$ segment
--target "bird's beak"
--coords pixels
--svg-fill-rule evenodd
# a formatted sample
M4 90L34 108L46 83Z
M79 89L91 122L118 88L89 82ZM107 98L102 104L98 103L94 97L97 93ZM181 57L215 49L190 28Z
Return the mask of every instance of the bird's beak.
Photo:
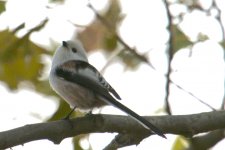
M62 43L63 47L68 48L68 46L67 42L63 41Z

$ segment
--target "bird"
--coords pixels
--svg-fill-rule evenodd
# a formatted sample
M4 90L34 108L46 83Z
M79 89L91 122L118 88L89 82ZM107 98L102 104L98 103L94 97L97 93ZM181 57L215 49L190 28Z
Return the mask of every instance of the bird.
M106 80L96 68L88 62L87 54L82 44L79 40L69 40L67 41L62 41L62 43L56 50L53 56L51 68L49 77L49 81L50 85L55 92L60 96L69 104L71 108L77 108L81 110L91 110L107 105L111 105L119 109L127 114L151 132L156 134L164 138L166 138L162 131L150 122L133 111L118 101L122 99L114 89Z

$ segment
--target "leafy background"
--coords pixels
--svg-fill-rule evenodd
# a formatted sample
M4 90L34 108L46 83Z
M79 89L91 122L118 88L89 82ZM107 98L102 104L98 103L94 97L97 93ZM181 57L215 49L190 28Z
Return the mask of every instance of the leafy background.
M26 23L17 24L11 29L7 28L0 30L0 79L2 84L8 89L13 92L26 88L31 89L39 94L51 97L58 97L52 101L58 101L58 108L48 119L48 121L57 120L63 118L70 110L69 106L54 93L49 86L47 74L45 76L45 69L48 68L49 64L46 60L42 60L47 57L51 58L56 47L59 43L52 40L50 46L41 45L36 43L31 40L32 35L46 29L51 19L50 17L46 16L42 21L31 28L22 35L18 34L26 28ZM101 49L106 58L113 57L111 58L123 64L125 70L129 70L136 71L141 64L151 63L151 59L149 59L148 54L150 52L141 53L134 47L126 47L120 41L120 37L118 37L121 25L126 17L126 16L122 11L121 5L119 0L108 0L107 5L101 10L99 10L100 15L104 18L107 23L106 25L96 17L84 27L73 23L74 28L81 28L74 33L83 43L88 52L93 53L100 49ZM211 38L205 33L199 32L197 38L194 40L183 30L181 25L184 19L185 15L189 14L195 11L199 11L210 16L210 12L218 8L216 17L214 17L218 24L222 23L222 19L218 17L221 11L214 1L213 1L206 7L199 1L178 0L180 1L171 1L165 2L170 6L171 10L170 18L171 24L168 29L168 31L171 37L171 41L167 40L165 51L170 48L172 58L178 53L187 48L190 56L195 45L209 40ZM178 136L173 142L172 149L177 150L184 149L187 145L188 141ZM59 7L66 4L64 0L49 0L49 10L54 9L55 6ZM73 145L75 150L83 149L80 145L80 140L87 137L87 134L73 138ZM0 1L0 11L1 15L7 12L6 5L8 1ZM173 13L173 7L176 6L185 7L186 11L178 13ZM224 50L224 36L220 40L215 42ZM82 115L81 111L74 113L74 117ZM158 112L165 112L165 108L162 106ZM221 32L223 32L223 25L217 27L221 27ZM223 87L225 83L221 83ZM151 65L152 69L155 67Z

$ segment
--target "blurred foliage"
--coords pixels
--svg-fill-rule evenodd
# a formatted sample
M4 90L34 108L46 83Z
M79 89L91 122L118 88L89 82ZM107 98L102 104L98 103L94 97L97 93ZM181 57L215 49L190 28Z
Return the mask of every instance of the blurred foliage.
M130 69L132 68L133 69L137 69L137 68L142 61L132 53L126 50L122 50L119 54L118 56L121 58L123 63L127 65L125 66Z
M98 18L98 17L82 31L78 33L78 38L83 42L84 46L87 51L90 51L98 49L103 49L109 53L105 53L107 54L111 54L111 52L116 50L119 48L117 31L121 22L123 21L124 17L121 13L121 9L120 4L118 0L109 0L109 3L107 8L101 13L97 13L101 16L102 20ZM125 48L125 49L120 52L119 55L117 55L126 66L127 67L134 69L138 67L138 65L142 62L146 62L145 56L138 55L137 53L132 51Z
M5 11L5 1L0 1L0 14Z
M57 111L53 114L51 118L48 119L48 121L53 121L61 119L63 119L70 113L72 109L70 107L67 102L62 99L60 99L59 107L58 107ZM73 113L70 115L70 119L71 118L79 117L84 115L84 113L79 111L75 109ZM55 96L58 97L58 95L54 92L53 94L51 89L50 91L50 94Z
M223 47L224 51L225 49L225 41L221 41L219 44Z
M63 100L60 100L60 102L59 106L57 110L48 121L52 121L61 119L65 118L65 116L69 113L70 109L69 105Z
M64 0L49 0L50 3L64 3L66 1Z
M83 149L80 145L80 140L86 136L84 135L80 135L73 138L73 140L74 150L83 150ZM86 150L87 150L87 149L86 148Z
M202 10L203 9L199 0L179 0L179 3L184 5L188 7L189 10L192 10L197 9Z
M185 150L187 147L187 140L186 140L180 136L178 136L173 144L172 150Z
M8 85L8 87L12 89L16 89L21 82L24 81L37 82L41 74L41 70L43 69L44 65L41 61L41 55L44 54L48 54L48 52L44 49L38 46L29 40L29 38L30 34L43 28L47 21L46 19L44 22L32 29L26 34L23 37L19 38L15 36L15 33L19 30L23 28L24 26L23 24L17 27L14 31L10 31L7 29L0 32L0 80L4 82Z
M177 25L173 25L172 27L173 37L174 35L173 42L173 54L174 54L179 50L182 48L184 48L191 45L193 43L191 42L190 42L189 38L179 29Z
M104 12L100 13L101 15L105 20L110 27L110 32L108 29L101 21L97 19L97 18L82 31L78 33L78 37L82 42L83 43L86 50L89 51L99 49L103 49L109 51L110 51L114 50L117 46L117 39L115 35L115 33L117 30L119 23L122 21L123 17L122 15L121 17L121 10L120 5L118 0L110 0L107 8L106 8Z
M58 95L54 92L53 91L50 86L48 79L44 79L46 80L39 80L33 84L35 84L35 87L34 87L36 91L45 95L53 95L57 96Z

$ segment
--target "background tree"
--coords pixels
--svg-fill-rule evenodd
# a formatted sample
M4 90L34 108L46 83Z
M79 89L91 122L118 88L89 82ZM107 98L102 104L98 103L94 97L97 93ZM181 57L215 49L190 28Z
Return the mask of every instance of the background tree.
M62 119L70 110L69 106L50 89L47 76L49 60L60 41L52 39L57 31L62 35L60 40L67 40L72 35L82 41L91 58L92 62L97 64L97 57L93 58L100 50L107 59L104 67L99 67L106 77L134 72L135 76L128 82L139 96L133 103L138 104L142 108L148 110L148 116L155 111L158 115L165 114L169 116L153 117L149 118L167 134L174 134L178 136L168 136L170 144L174 150L181 149L199 149L218 148L217 142L223 144L225 122L224 117L224 80L225 70L224 57L225 35L223 21L223 1L215 0L205 2L200 0L160 1L147 5L147 1L136 2L135 10L128 4L135 3L116 0L108 0L100 10L96 1L85 2L86 8L93 17L83 25L76 22L77 18L83 18L84 14L73 14L70 5L71 1L53 0L45 4L45 8L41 8L36 12L44 14L39 18L33 15L32 18L38 18L36 22L32 20L14 23L13 27L6 24L0 33L0 78L3 86L11 91L30 90L46 97L59 104L56 110L50 117L42 118L40 114L31 114L46 123L34 124L10 130L11 128L4 129L0 134L0 149L7 148L17 145L22 145L27 142L42 139L48 139L59 145L65 137L73 137L73 149L86 149L82 141L90 142L89 149L95 148L94 143L100 144L97 140L93 142L89 133L115 132L119 134L111 139L111 144L103 143L105 149L114 149L140 143L145 138L149 137L147 143L152 147L153 136L148 135L145 130L127 117L110 115L96 115L78 118L84 115L80 112L74 112L73 117L77 118L71 121L74 128ZM130 16L140 15L136 11L152 9L153 8L160 9L161 13L152 14L148 12L136 17L137 28L126 29L130 34L124 31L129 25ZM7 19L7 14L15 1L0 1L1 20ZM122 64L123 68L121 72L115 71L108 76L106 71L118 64ZM142 96L147 92L152 94L159 93L160 97L155 98ZM44 44L37 43L38 33L41 38L50 40ZM14 109L8 108L2 114L8 117L8 112L22 109L15 107ZM67 16L61 16L62 10L57 10L63 7L67 9ZM116 87L122 92L126 89L119 88L126 82L120 81ZM156 25L160 32L151 37L149 32L156 30ZM68 34L67 28L75 28L74 33ZM113 83L126 79L118 76ZM37 104L42 103L41 108L45 109L46 104L37 100ZM32 121L25 124L18 124L18 126L34 123L39 121ZM23 11L27 15L21 17L29 16L29 9ZM55 23L59 17L62 25ZM36 4L45 3L41 1L32 1ZM155 139L161 142L169 142L162 139ZM49 36L43 35L43 31L47 31ZM0 99L7 102L7 96ZM181 115L181 114L197 113L192 115ZM52 26L56 27L56 31L51 30ZM151 106L157 106L153 112ZM20 1L27 5L28 1ZM150 74L150 75L146 81L145 76ZM209 111L209 113L200 113L204 111ZM157 149L164 145L157 145ZM188 105L193 103L194 108ZM27 96L26 99L34 99ZM62 21L68 23L63 25ZM136 37L132 39L129 35ZM75 7L79 10L79 5ZM205 133L200 135L197 133Z

